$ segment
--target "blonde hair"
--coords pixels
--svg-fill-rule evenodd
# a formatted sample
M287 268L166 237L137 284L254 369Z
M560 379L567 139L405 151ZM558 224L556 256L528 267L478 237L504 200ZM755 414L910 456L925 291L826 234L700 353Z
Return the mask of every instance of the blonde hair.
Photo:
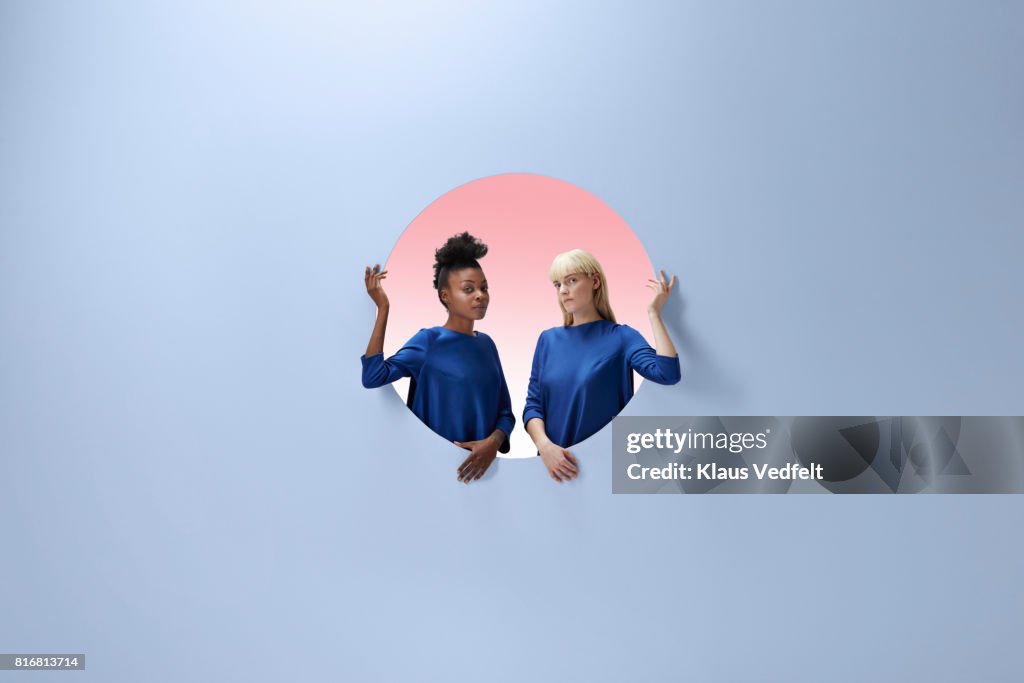
M549 277L552 282L559 280L572 273L580 273L589 276L598 275L600 282L600 287L594 291L594 303L598 313L603 319L615 323L616 319L610 305L607 280L600 264L591 254L581 249L576 249L559 254L555 257L549 270ZM573 322L573 315L566 310L559 298L559 306L563 312L564 326L571 326Z

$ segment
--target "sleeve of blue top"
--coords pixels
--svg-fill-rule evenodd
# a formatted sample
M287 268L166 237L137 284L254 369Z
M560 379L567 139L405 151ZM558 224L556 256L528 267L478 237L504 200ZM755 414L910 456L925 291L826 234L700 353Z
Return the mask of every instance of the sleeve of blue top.
M523 415L523 427L533 418L545 419L545 411L543 403L540 384L543 353L543 333L538 340L535 349L527 394L525 409Z
M369 388L380 387L393 382L402 377L417 377L422 366L425 355L428 348L430 339L428 330L424 329L417 332L400 350L385 360L382 353L361 357L362 365L362 382L364 387Z
M515 424L515 420L509 391L499 357L498 364L500 380L498 414L498 418L496 428L501 430L506 436L505 441L499 449L503 453L509 452L510 437ZM497 351L495 347L496 359L497 357Z
M622 325L622 330L625 338L626 348L626 354L631 368L640 374L644 378L660 384L671 385L678 383L681 378L681 369L678 355L673 357L657 355L656 351L650 347L640 333L628 326Z

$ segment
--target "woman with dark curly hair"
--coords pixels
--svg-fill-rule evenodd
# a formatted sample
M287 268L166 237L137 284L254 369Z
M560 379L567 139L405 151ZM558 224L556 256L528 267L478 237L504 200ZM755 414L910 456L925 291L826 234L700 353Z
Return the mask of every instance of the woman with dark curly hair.
M487 335L473 330L475 322L484 318L489 302L488 286L478 260L487 253L487 246L466 231L452 237L435 252L434 287L448 315L444 325L420 330L395 355L383 358L383 347L390 302L381 285L388 272L377 265L365 269L366 291L377 306L377 318L362 363L362 382L366 388L380 387L403 377L411 377L407 406L432 430L471 453L458 469L458 479L467 483L483 476L499 451L508 452L508 439L515 423L509 393L495 344Z

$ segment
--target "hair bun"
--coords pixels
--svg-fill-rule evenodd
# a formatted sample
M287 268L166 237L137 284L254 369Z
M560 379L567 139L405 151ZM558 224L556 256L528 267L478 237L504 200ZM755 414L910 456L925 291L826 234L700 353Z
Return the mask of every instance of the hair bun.
M436 267L451 267L458 264L473 262L487 255L488 247L468 232L464 232L450 237L443 246L436 250L435 255Z

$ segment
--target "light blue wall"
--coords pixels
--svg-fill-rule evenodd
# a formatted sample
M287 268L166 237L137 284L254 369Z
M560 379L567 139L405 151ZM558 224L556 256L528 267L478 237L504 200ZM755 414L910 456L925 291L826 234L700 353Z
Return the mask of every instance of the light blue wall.
M684 357L684 383L673 388L645 385L627 414L1024 414L1020 302L1024 175L1024 5L989 2L452 3L442 8L410 3L4 3L0 9L0 636L0 652L86 652L84 680L611 681L640 680L1014 680L1022 669L1017 641L1024 626L1020 532L1024 498L999 496L611 496L609 428L579 448L585 476L567 489L548 481L538 461L500 461L486 480L467 488L455 483L459 452L425 431L391 391L361 389L358 364L374 315L359 278L363 264L385 258L401 231L424 206L451 188L483 175L524 171L560 177L595 193L631 224L656 264L681 275L683 293L665 312Z

